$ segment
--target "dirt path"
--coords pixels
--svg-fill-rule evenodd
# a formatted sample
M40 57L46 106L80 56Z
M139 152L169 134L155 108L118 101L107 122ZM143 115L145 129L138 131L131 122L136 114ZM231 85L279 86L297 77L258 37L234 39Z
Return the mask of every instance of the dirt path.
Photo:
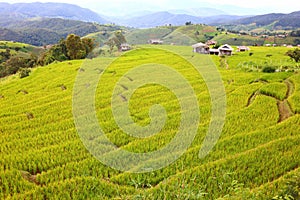
M289 118L295 114L291 111L291 110L287 100L283 100L285 101L278 101L277 106L278 104L279 118L278 123L279 123Z
M275 97L271 96L268 96L277 100L278 111L279 113L279 118L278 123L280 123L294 115L294 113L292 110L288 101L288 99L294 92L294 84L289 80L287 79L283 82L286 84L287 88L285 99L281 100ZM261 94L258 89L250 96L248 100L247 107L248 107L253 103L257 96L258 95L263 95L267 96L269 95Z
M259 90L256 91L250 96L248 100L247 107L248 107L253 103L257 96L258 95L260 94Z
M284 82L287 86L288 90L287 88L286 98L284 99L288 99L294 92L294 85L290 80L286 79Z

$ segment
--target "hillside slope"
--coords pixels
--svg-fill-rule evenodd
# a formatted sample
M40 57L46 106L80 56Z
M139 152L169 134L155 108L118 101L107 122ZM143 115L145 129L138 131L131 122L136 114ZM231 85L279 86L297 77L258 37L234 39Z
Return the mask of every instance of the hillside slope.
M25 20L13 21L7 22L9 21L0 20L1 27L0 30L0 40L4 40L21 42L39 46L50 44L56 44L61 38L65 38L69 34L74 34L78 35L82 37L94 32L105 31L109 32L112 30L120 29L120 26L100 25L95 23L79 21L75 20L71 20L56 18L35 18Z
M299 20L300 16L300 11L296 12L295 12L288 14L273 13L264 15L260 15L252 17L241 19L234 22L233 24L238 24L247 25L254 24L259 27L261 26L265 26L272 25L273 29L295 29L300 28L300 24Z
M137 198L148 199L271 199L276 196L281 197L297 192L300 162L300 137L299 132L300 114L300 74L286 72L270 74L242 72L241 70L218 68L223 80L227 98L226 119L221 136L213 150L205 158L199 159L198 154L210 123L211 107L211 100L204 80L194 67L186 63L182 57L201 66L199 60L204 59L200 55L192 53L190 47L164 46L174 53L161 49L148 48L130 52L111 65L105 72L101 71L114 59L110 58L101 58L85 61L74 61L54 64L34 70L28 78L20 79L15 76L0 80L0 175L1 179L0 198L25 199L53 199L60 198L91 199L133 199ZM135 123L146 125L150 123L149 110L152 105L159 103L165 108L168 114L165 127L159 133L148 138L134 138L124 133L117 125L111 111L111 95L114 88L120 92L120 101L124 100L121 95L126 95L126 87L136 81L125 75L125 85L117 84L121 77L135 66L158 62L163 65L170 66L186 79L197 96L201 115L201 119L195 140L180 159L165 168L153 172L136 174L124 172L110 168L97 160L88 152L80 139L75 126L72 106L74 98L78 93L73 91L76 75L85 74L94 76L102 75L94 98L98 121L111 142L123 149L137 153L154 151L167 145L177 132L181 114L179 100L169 89L155 84L146 85L136 90L130 100L130 114ZM280 122L281 113L277 106L282 102L291 103L291 116ZM90 88L93 81L90 77L78 83L85 88ZM87 137L89 141L101 141L101 137L95 135ZM144 78L143 72L137 72L136 77ZM101 143L103 149L109 148L109 144ZM162 161L165 157L156 157L157 161ZM205 74L207 68L202 68ZM216 64L220 60L216 57ZM85 109L85 104L80 105ZM181 57L173 54L178 53Z

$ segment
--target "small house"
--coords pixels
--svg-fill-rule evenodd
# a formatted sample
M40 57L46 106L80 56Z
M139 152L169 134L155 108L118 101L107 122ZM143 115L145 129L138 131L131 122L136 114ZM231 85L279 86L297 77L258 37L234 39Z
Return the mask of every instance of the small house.
M120 51L127 51L131 50L131 46L129 44L125 43L123 44L121 44L120 49Z
M238 46L237 49L238 52L243 52L248 51L251 49L249 47L245 46Z
M203 54L209 54L209 46L206 44L202 43L198 43L191 46L193 47L193 52Z
M226 44L224 45L223 45L220 47L219 47L218 51L219 49L219 55L221 56L225 55L230 56L232 55L233 49L230 45Z
M163 41L159 39L151 39L147 42L150 44L155 44L155 45L159 44L163 44Z

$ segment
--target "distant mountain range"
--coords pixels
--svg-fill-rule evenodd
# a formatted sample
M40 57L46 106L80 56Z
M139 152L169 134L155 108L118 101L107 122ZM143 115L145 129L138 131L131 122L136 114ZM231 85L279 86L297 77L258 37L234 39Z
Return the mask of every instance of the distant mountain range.
M245 18L238 20L232 22L232 24L237 24L237 25L241 24L243 25L256 24L256 26L266 26L271 25L275 28L277 27L288 28L292 28L290 29L296 28L300 28L300 11L299 11L288 14L273 13L271 14L261 15Z
M257 26L263 26L276 23L276 26L291 27L299 28L299 12L295 12L290 14L269 14L257 16L248 16L251 9L241 8L233 6L227 7L225 5L221 8L227 9L226 12L217 8L207 8L209 7L165 11L159 12L143 11L122 17L107 17L85 8L82 8L76 5L63 3L17 3L13 4L5 3L0 3L0 25L5 28L14 22L40 17L45 18L59 18L77 20L88 22L96 22L102 24L111 23L138 28L144 28L160 26L168 24L177 25L183 25L187 22L198 23L202 23L211 25L234 24L243 24L243 25L256 23ZM27 26L28 24L21 23L18 26L22 25ZM239 13L246 13L240 17ZM235 14L228 14L228 11Z
M163 12L158 12L140 16L130 18L126 19L127 18L114 19L118 22L115 23L125 26L133 27L138 28L148 28L152 27L168 25L170 24L174 26L184 25L187 22L191 22L195 24L214 24L230 22L231 21L240 19L245 18L245 16L223 15L218 15L202 17L185 14L176 14L169 12L165 11Z
M12 19L16 20L17 19L31 18L38 17L56 18L60 18L92 22L105 23L109 22L103 18L97 13L85 8L82 8L76 5L63 3L38 3L40 2L32 3L14 3L16 4L2 3L0 1L0 18L7 17L11 20Z
M60 39L64 38L69 34L73 33L82 37L95 32L104 31L108 32L121 29L117 26L106 26L93 23L89 22L85 22L76 20L63 19L59 18L33 18L20 20L16 20L6 21L0 18L0 40L4 40L21 42L30 44L40 46L47 44L53 44L57 43Z
M235 30L252 30L258 28L267 28L268 30L277 29L295 29L300 28L300 11L287 14L276 13L256 16L249 16L229 15L225 12L221 10L213 8L203 8L165 11L159 12L143 11L124 17L111 17L103 16L88 9L80 7L76 5L61 3L18 3L14 4L4 3L0 3L0 40L12 40L36 45L51 44L56 43L62 38L72 33L82 36L92 33L103 31L106 33L107 30L112 31L121 28L115 25L101 26L98 24L115 24L129 27L140 28L147 28L168 25L177 26L184 25L187 21L194 24L223 25L228 25L234 27L239 27Z

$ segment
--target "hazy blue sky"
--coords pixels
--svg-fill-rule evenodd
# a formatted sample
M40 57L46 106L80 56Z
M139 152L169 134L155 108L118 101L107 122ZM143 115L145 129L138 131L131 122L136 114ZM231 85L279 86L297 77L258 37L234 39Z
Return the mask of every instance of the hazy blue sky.
M278 12L286 13L300 10L300 3L295 0L225 0L227 1L221 0L61 0L63 1L55 0L0 0L0 2L18 3L23 2L55 2L76 4L82 7L88 8L93 10L101 14L112 15L119 15L126 14L133 11L134 12L146 10L153 11L176 9L196 8L203 7L214 7L220 9L224 9L224 4L229 5L237 6L247 8L253 8L256 13L253 14L263 13ZM237 14L230 11L228 11L232 14ZM226 8L231 9L227 6Z

